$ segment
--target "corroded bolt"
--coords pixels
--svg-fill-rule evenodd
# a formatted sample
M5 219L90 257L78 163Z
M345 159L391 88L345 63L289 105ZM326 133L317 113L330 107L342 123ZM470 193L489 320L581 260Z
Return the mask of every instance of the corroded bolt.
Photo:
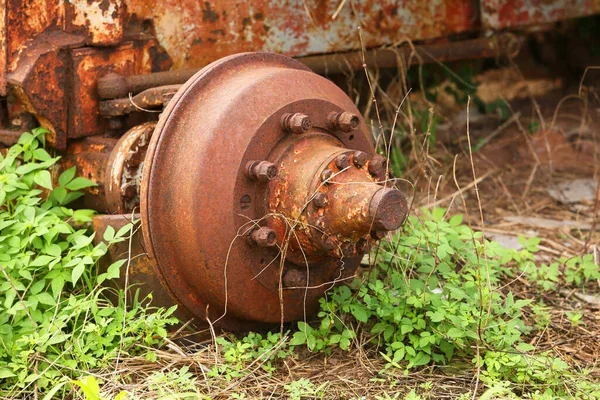
M371 199L369 205L369 218L372 222L373 229L377 231L392 231L400 227L406 216L407 212L407 203L403 194L398 189L382 188L375 193Z
M335 160L335 164L338 169L342 170L350 166L350 157L346 154L345 153L337 156Z
M136 186L132 183L130 182L126 182L128 183L123 184L120 189L121 193L121 196L126 199L133 199L135 198L137 194L137 190Z
M384 157L379 155L375 155L369 164L368 169L370 174L375 177L380 178L384 178L387 164L387 159Z
M250 241L260 247L272 247L276 245L277 241L277 233L272 229L268 227L261 227L253 231L252 231L249 237Z
M326 183L329 184L331 184L332 183L328 180L331 179L333 177L334 173L331 169L326 169L322 172L321 176L321 180Z
M301 113L287 113L282 115L281 122L281 126L283 130L297 134L301 134L309 131L312 127L312 123L309 116Z
M368 240L363 238L364 239L361 239L357 242L356 247L358 253L363 254L368 253L370 250L371 246Z
M329 116L329 122L332 127L340 130L344 132L349 132L353 131L358 128L360 123L360 119L358 115L348 112L343 112L339 113L335 112L331 112Z
M250 179L255 180L262 182L266 182L276 177L278 172L276 165L270 162L266 161L250 161L247 165L247 175Z
M353 154L353 161L354 165L358 168L361 168L367 163L368 159L368 155L365 153L361 151L355 151Z
M296 269L291 269L285 273L283 277L283 283L284 287L288 287L289 288L294 287L298 288L299 287L305 287L307 279L306 278L306 273Z
M324 193L318 192L313 198L313 203L316 207L321 208L325 207L328 203L328 198L326 194Z

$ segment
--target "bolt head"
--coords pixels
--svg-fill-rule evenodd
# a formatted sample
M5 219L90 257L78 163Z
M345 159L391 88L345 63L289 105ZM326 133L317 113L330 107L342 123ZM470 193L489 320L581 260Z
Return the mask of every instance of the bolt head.
M356 114L349 112L343 112L339 113L335 112L329 113L329 121L330 127L347 133L356 130L360 124L360 117Z
M368 159L368 154L361 151L357 151L353 153L353 161L354 165L358 168L361 168L367 163Z
M281 125L284 130L290 132L297 134L301 134L309 131L312 127L312 123L310 117L304 114L300 113L290 113L282 115Z
M357 129L360 123L360 119L358 115L348 112L342 112L338 118L338 128L344 132L349 132L353 131Z
M322 172L321 177L321 179L322 181L328 183L326 184L330 184L332 183L328 180L331 179L333 177L334 173L331 169L326 169Z
M260 247L272 247L276 245L278 237L276 232L272 229L268 227L261 227L251 232L250 237L250 241Z
M344 153L345 154L341 154L336 157L335 162L336 167L340 170L342 170L349 167L351 162L350 163L350 159L349 155Z
M265 182L269 181L273 179L277 176L278 171L276 165L270 162L266 161L262 161L258 162L256 161L252 161L248 163L247 172L248 170L248 177L254 180L257 180L261 182Z
M368 168L370 174L374 177L378 179L385 179L385 175L387 163L387 159L384 157L379 155L375 155L369 163Z
M326 194L322 192L318 193L313 197L313 201L312 201L315 206L315 207L322 208L328 205L328 198Z

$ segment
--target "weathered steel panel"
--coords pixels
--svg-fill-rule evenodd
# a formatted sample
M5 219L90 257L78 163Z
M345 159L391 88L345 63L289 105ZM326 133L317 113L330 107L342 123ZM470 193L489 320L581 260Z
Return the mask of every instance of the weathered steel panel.
M125 9L124 11L123 0L68 0L66 7L66 30L71 32L85 35L88 39L89 44L106 46L118 44L122 40L124 29L123 23Z
M258 0L243 2L235 0L206 1L184 0L126 0L130 21L148 21L153 24L157 39L173 59L175 68L203 66L212 61L234 53L250 51L268 51L294 56L349 50L361 48L357 27L362 26L364 43L368 47L398 43L407 39L413 40L434 38L478 28L478 0L439 0L425 1L389 0L380 1L370 0L349 1L335 0L280 0L272 1Z
M485 28L494 29L500 29L525 25L531 25L547 23L594 14L600 12L600 0L481 0L481 14L482 24Z
M131 75L148 73L166 70L170 68L171 62L170 58L153 38L142 37L125 42L118 47L85 47L72 50L72 69L74 73L71 91L69 119L69 137L73 138L103 133L109 129L109 121L100 115L99 106L99 98L96 84L97 78L113 72L124 75Z

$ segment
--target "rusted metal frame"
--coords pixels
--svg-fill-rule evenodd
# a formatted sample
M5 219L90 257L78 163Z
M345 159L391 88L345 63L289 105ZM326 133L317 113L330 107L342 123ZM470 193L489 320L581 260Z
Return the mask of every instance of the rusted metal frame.
M101 101L99 106L101 115L107 117L113 117L126 115L135 112L150 109L162 108L168 102L181 86L176 84L172 85L154 87L145 90L130 98L123 98Z
M557 21L580 17L595 14L600 12L600 1L578 0L548 1L530 0L480 0L481 18L482 26L487 29L499 30L506 28L513 28L552 23Z
M365 64L370 68L390 68L397 67L401 58L411 65L424 63L446 62L465 59L484 58L490 58L500 56L507 53L509 42L513 37L499 35L491 38L481 38L430 44L415 45L414 47L406 46L399 48L387 48L366 50L363 57L363 51L358 51L297 58L315 72L321 74L335 74L343 72L363 70ZM509 48L513 54L519 47L514 45ZM510 43L519 44L519 41Z
M179 70L159 72L150 74L140 75L125 76L113 73L106 75L98 80L98 95L103 99L107 99L126 98L130 93L136 94L151 88L168 85L183 84L196 73L200 69L181 69Z
M366 64L371 67L388 68L396 67L400 56L408 60L411 64L441 62L445 62L463 59L494 57L507 53L508 41L514 36L500 35L498 37L471 39L460 41L418 45L411 47L374 49L365 51ZM134 95L142 91L156 86L182 84L201 69L185 69L140 75L126 76L115 74L110 74L98 80L98 93L101 98L109 99L116 98L124 98L130 93ZM363 56L361 51L302 57L297 59L318 74L334 74L351 70L356 71L363 68ZM513 46L509 49L513 54L519 46ZM513 41L514 44L520 45L520 40ZM110 115L107 109L105 115ZM115 104L115 108L120 107Z

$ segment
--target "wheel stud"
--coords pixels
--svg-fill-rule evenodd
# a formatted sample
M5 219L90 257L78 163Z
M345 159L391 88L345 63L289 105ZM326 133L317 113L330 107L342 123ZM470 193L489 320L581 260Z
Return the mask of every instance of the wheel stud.
M384 178L386 169L387 159L384 157L376 154L370 162L368 168L370 174L375 177L379 179Z
M316 194L313 198L313 203L316 207L321 208L325 207L328 203L328 198L326 194L321 192Z
M281 121L281 126L284 131L293 133L297 134L301 134L309 131L312 127L312 123L309 116L301 113L287 113L282 116Z
M250 243L255 244L260 247L272 247L276 245L277 241L277 233L273 229L266 227L260 227L250 233L249 237Z
M329 115L329 122L331 127L342 131L343 132L351 132L357 129L360 124L360 119L358 115L349 112L345 112L337 113L339 112L334 112Z
M321 176L321 180L325 183L327 184L331 184L332 182L329 180L333 177L334 173L331 169L326 169L322 172Z
M368 159L368 155L365 153L361 151L357 151L353 153L353 161L354 165L358 168L361 168L367 163Z
M350 158L347 154L343 153L345 154L341 154L336 157L335 162L336 167L340 170L342 170L349 167L350 165Z
M266 182L276 177L278 172L276 165L270 162L266 161L252 161L247 164L246 172L249 178L253 180L257 180L261 182Z

